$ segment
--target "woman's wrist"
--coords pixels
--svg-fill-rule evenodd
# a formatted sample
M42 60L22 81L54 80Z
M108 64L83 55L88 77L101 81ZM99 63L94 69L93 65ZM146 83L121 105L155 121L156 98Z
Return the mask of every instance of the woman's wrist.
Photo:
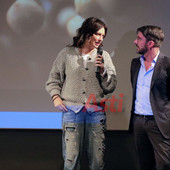
M60 97L59 95L55 95L52 97L52 101L53 101Z

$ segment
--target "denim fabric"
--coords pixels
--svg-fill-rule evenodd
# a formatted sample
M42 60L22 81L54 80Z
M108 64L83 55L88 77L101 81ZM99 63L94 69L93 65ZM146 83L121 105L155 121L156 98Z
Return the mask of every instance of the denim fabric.
M88 110L84 107L80 112L76 113L74 111L70 110L67 112L63 113L62 121L63 131L62 137L63 143L63 150L64 166L64 170L79 170L80 168L80 161L82 153L83 147L87 148L86 149L89 162L89 169L92 170L103 170L104 168L104 155L105 147L104 140L105 142L105 137L104 133L106 128L106 117L105 112L101 111L96 112L92 112Z

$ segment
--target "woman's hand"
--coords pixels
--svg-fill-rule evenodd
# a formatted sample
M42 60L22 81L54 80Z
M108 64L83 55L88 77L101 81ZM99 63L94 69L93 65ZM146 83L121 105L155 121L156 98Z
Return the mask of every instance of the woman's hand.
M95 60L95 66L100 68L99 69L100 74L103 74L104 70L104 60L102 56L103 55L98 55Z
M57 95L53 97L53 101L54 105L59 111L63 112L67 112L68 110L64 104L61 98Z

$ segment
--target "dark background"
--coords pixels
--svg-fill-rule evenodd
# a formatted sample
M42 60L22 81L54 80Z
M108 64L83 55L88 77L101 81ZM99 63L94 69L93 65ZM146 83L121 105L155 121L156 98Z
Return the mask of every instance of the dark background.
M63 168L62 150L61 137L61 130L0 130L0 170L62 170ZM133 135L125 131L106 131L106 149L105 160L106 170L138 170L138 161L136 156L135 147L133 139ZM88 170L88 161L84 152L83 159L81 165L82 165L81 170Z

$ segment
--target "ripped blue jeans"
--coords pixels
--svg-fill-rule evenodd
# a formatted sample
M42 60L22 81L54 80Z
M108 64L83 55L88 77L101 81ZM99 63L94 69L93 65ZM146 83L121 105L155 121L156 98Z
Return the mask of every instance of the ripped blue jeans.
M62 138L63 150L64 166L64 170L79 170L80 168L80 160L82 155L82 151L84 147L86 148L89 164L89 169L92 170L104 170L104 163L105 141L105 134L104 134L106 127L106 116L105 112L101 111L95 112L88 111L83 108L80 112L76 113L71 110L67 112L63 113L62 121L63 131Z

